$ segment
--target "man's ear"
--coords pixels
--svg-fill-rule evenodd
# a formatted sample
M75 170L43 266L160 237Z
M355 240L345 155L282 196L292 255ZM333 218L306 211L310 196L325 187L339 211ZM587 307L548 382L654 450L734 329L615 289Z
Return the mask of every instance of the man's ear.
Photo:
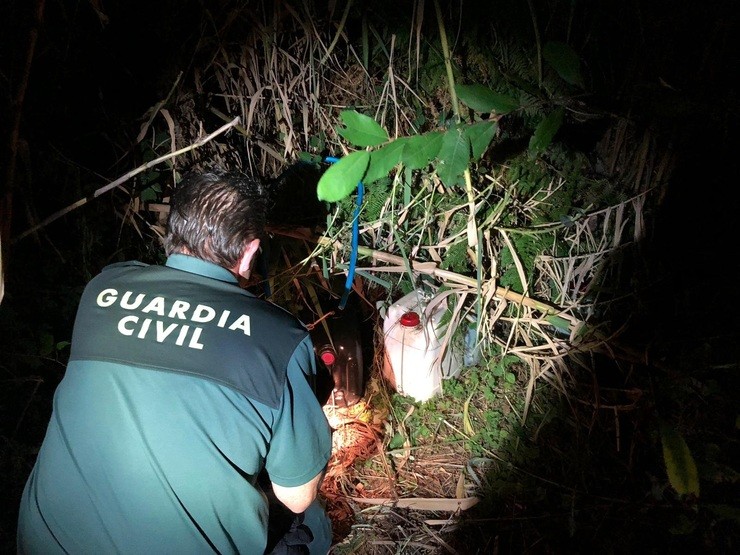
M243 277L248 278L250 274L253 262L259 250L260 244L260 239L255 239L248 243L243 254L238 263L237 273Z

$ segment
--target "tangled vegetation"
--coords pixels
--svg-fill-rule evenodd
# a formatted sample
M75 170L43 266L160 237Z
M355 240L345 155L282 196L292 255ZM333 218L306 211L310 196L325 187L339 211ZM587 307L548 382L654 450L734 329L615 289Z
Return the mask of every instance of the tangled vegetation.
M374 336L376 352L363 402L336 424L335 436L347 442L337 447L322 491L335 524L336 553L486 553L507 551L661 551L687 544L700 548L730 548L738 520L737 508L722 486L737 483L737 474L723 450L730 442L722 432L690 446L686 412L699 410L694 402L681 405L689 379L675 360L648 357L638 324L641 287L652 278L641 252L666 193L676 160L667 135L618 92L635 85L623 64L608 54L609 25L592 7L573 4L573 11L541 2L505 7L493 18L489 8L419 0L390 3L371 11L369 2L288 2L203 9L203 30L189 68L175 77L167 94L143 116L127 174L97 192L104 194L122 184L115 210L146 260L158 260L169 195L187 169L229 165L268 179L277 212L303 206L308 222L273 220L271 257L266 275L272 300L295 312L316 309L308 292L334 276L346 274L351 263L353 222L359 227L354 291L373 330L382 328L376 309L417 288L446 297L446 348L460 350L472 330L477 361L445 383L443 395L421 403L395 393L381 377L383 333ZM49 334L28 349L63 364L66 341ZM14 447L16 465L33 456L33 448ZM673 386L656 393L654 381L679 375ZM710 503L698 485L709 483ZM365 192L358 213L358 182Z

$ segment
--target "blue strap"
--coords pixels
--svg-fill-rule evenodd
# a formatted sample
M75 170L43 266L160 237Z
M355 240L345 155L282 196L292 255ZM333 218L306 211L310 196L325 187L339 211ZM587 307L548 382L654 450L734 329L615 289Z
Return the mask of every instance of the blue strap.
M361 180L358 183L358 191L356 205L353 216L352 227L352 234L350 260L347 277L343 294L338 307L341 310L345 308L352 286L354 278L357 255L359 239L359 215L364 194L364 186ZM335 164L339 159L335 157L326 157L324 162Z

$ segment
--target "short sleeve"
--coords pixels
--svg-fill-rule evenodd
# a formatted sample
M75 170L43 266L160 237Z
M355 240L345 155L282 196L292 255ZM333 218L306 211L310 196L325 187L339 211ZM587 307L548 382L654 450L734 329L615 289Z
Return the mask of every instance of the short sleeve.
M322 409L311 386L315 379L316 365L311 339L307 336L296 348L288 364L286 384L283 393L282 403L274 427L266 462L266 469L272 482L285 487L296 487L307 483L324 469L331 455L331 431Z

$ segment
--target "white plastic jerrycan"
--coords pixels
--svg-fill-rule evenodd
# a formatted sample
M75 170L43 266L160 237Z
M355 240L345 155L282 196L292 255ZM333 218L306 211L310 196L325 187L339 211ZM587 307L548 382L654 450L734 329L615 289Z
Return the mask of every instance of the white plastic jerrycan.
M407 294L389 307L383 323L385 352L383 373L399 393L412 397L418 401L426 401L442 392L442 379L454 377L460 371L462 359L460 354L449 341L444 350L447 327L441 321L447 309L447 296L440 296L429 298L417 290Z

